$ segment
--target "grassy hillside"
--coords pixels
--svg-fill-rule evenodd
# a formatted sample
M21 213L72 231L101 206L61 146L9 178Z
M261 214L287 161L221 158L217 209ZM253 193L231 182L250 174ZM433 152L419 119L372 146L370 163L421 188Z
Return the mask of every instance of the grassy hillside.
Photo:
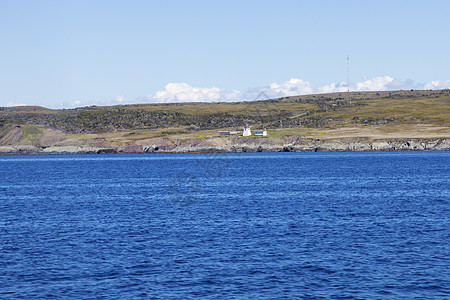
M247 123L255 129L264 128L274 131L287 130L298 128L323 129L333 129L352 126L386 125L391 126L425 124L448 127L450 122L450 90L440 90L436 91L407 91L338 93L298 96L261 101L222 103L187 103L127 105L104 107L88 107L72 109L54 110L41 107L0 107L0 139L12 126L23 125L25 136L31 140L44 128L49 128L72 134L83 134L92 133L101 134L127 132L131 138L147 136L152 132L156 135L178 135L201 131L216 130L224 128L240 128Z

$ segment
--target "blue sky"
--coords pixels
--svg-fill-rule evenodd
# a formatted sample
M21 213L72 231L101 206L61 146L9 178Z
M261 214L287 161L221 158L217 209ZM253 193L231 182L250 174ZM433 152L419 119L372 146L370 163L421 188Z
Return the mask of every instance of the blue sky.
M450 26L450 1L382 1L195 1L81 1L12 1L0 0L0 106L10 106L19 104L40 105L52 108L129 103L157 102L253 100L261 90L272 97L286 95L346 90L346 55L350 55L350 86L352 90L450 88L450 41L448 37Z

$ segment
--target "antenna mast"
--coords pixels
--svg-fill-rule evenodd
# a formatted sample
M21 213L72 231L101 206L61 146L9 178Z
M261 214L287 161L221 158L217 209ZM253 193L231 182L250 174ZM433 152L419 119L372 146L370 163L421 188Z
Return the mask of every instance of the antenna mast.
M350 92L350 88L349 73L349 55L347 55L347 88L348 88L347 92Z

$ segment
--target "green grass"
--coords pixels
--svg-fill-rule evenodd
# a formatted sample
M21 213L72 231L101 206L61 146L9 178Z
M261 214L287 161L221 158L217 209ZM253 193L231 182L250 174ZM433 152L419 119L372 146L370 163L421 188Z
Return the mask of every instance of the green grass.
M247 123L252 126L252 130L265 128L277 136L302 132L297 130L287 130L299 128L321 129L359 126L413 124L429 124L437 126L450 126L450 90L434 91L353 92L296 96L263 101L256 101L225 103L183 103L126 105L103 107L89 107L65 110L52 110L40 107L25 107L3 108L0 112L0 123L5 124L0 133L6 131L5 126L23 125L26 137L39 135L39 128L46 127L82 135L89 133L123 136L126 132L128 139L133 140L161 136L204 136L203 131L208 133L223 129L234 130L240 128Z
M38 126L34 125L22 125L21 127L24 133L22 140L26 140L25 139L30 141L34 144L37 140L40 135L43 134L43 130Z
M448 126L450 119L450 96L433 99L428 98L406 99L385 99L367 100L358 105L350 107L345 107L339 110L324 112L319 112L322 117L332 118L335 124L343 123L347 122L351 123L355 123L354 119L357 118L362 121L366 120L372 123L383 119L389 123L425 123Z

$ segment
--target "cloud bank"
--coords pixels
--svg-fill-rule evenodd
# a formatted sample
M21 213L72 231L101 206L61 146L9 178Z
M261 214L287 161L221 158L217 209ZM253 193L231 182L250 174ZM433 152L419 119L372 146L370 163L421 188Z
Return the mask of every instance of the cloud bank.
M335 83L335 82L319 86L314 86L311 82L296 78L292 78L286 81L280 82L275 82L265 86L248 88L246 91L232 90L216 87L196 87L192 86L187 83L169 83L162 89L153 94L132 99L128 99L126 95L119 95L111 99L100 99L96 101L82 101L78 100L71 103L64 102L61 107L70 108L94 105L104 106L109 105L131 104L142 103L167 103L190 102L223 102L253 100L263 100L271 98L320 93L346 92L349 88L352 91L379 91L421 89L427 90L434 89L450 89L450 80L435 80L424 84L418 83L410 79L402 80L386 75L363 80L349 85L345 82ZM26 105L21 103L10 102L5 106Z
M245 91L232 90L230 91L216 87L207 88L203 87L193 87L186 83L168 83L163 90L158 91L153 95L149 95L142 99L146 102L164 103L179 102L220 102L250 100L258 100L262 98L272 98L319 93L327 93L353 91L380 91L397 90L420 89L445 89L450 88L450 80L442 81L432 81L425 84L420 84L411 79L401 80L386 75L363 80L349 85L345 82L327 84L322 86L314 86L310 82L299 78L295 78L282 82L275 82L266 86L250 88Z
M147 100L156 102L160 103L175 102L205 102L228 101L232 101L236 99L240 99L242 95L238 90L227 91L216 87L206 88L193 87L186 83L170 83L165 86L164 90L157 91L155 95L151 95L147 96Z
M424 85L424 88L427 89L450 89L450 80L442 81L436 80L438 81L432 81Z

